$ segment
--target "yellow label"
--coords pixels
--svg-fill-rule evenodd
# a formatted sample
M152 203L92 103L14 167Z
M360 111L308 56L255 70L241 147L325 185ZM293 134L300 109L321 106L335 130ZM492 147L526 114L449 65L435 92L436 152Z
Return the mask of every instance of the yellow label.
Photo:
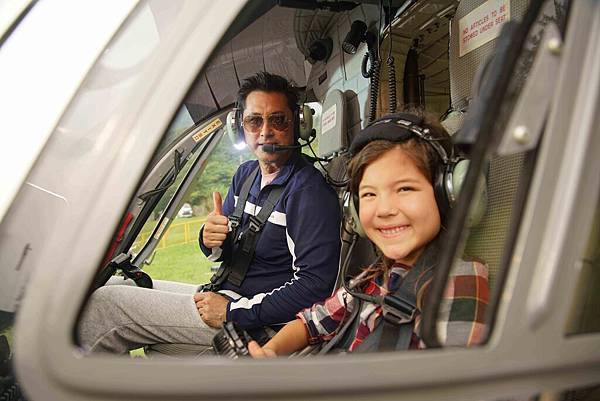
M222 121L218 118L217 118L211 122L195 134L192 137L195 142L198 142L206 136L218 128L222 126Z

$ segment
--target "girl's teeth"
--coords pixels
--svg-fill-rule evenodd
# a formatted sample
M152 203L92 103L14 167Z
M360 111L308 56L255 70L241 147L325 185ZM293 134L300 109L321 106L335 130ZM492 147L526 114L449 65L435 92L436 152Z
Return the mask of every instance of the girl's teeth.
M400 232L405 229L405 226L399 226L401 227L397 227L386 229L381 229L380 231L384 234L390 234L388 235L396 234Z

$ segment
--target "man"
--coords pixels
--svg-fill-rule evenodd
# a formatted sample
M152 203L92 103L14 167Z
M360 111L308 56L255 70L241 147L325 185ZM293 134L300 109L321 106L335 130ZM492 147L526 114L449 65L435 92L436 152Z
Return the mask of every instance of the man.
M212 338L225 321L232 321L247 329L282 324L294 319L296 313L331 294L337 276L339 253L339 231L340 213L337 197L318 171L304 159L299 150L294 113L298 106L296 90L283 77L267 73L259 73L245 80L238 93L238 105L241 109L243 133L246 143L257 159L241 165L235 175L223 206L220 194L213 194L214 208L200 232L199 240L202 251L212 260L225 260L230 264L239 258L240 235L247 234L251 218L259 213L274 188L280 188L274 209L262 229L245 273L235 281L230 276L218 286L195 294L197 287L179 283L155 281L154 290L122 285L107 285L94 292L80 323L80 343L86 350L122 353L145 345L167 343L196 344L206 347L210 346ZM236 237L232 238L230 219L245 181L257 169L248 191Z
M239 286L226 280L220 288L228 297L212 292L199 293L195 295L199 312L206 323L212 327L220 327L223 321L233 321L243 328L252 328L286 322L294 318L295 314L310 303L311 299L322 299L330 294L337 274L337 263L339 256L339 213L337 197L318 171L302 157L298 148L272 152L272 146L289 147L297 143L297 135L294 131L294 111L298 108L296 91L283 77L265 73L260 73L247 79L239 90L238 105L242 110L242 124L246 143L258 160L245 163L237 171L223 207L224 215L220 214L220 196L216 193L215 210L208 217L200 237L200 246L210 260L224 260L232 254L231 238L225 243L229 222L226 216L231 214L244 181L258 165L259 173L254 181L245 204L242 228L247 228L250 214L256 215L256 210L263 205L272 186L285 186L278 202L256 245L254 260L250 262L245 279ZM264 145L271 145L271 149L265 149Z

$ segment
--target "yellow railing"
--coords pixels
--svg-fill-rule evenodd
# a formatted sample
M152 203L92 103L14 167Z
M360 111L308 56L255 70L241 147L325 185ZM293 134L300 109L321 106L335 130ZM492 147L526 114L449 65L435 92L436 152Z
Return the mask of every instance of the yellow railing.
M163 235L156 249L163 249L171 246L184 244L197 241L200 228L205 221L205 219L197 220L189 222L178 222L171 224L167 230ZM134 248L139 249L146 241L151 233L151 231L146 232L141 232L136 240L134 244Z

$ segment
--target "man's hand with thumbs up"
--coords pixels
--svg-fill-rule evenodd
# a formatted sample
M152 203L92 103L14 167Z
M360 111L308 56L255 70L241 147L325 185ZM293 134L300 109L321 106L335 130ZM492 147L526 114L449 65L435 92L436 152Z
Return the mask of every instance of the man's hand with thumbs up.
M221 247L225 239L228 232L228 218L222 215L222 199L219 192L213 192L213 203L214 207L212 212L210 212L205 223L202 238L204 245L209 248Z

